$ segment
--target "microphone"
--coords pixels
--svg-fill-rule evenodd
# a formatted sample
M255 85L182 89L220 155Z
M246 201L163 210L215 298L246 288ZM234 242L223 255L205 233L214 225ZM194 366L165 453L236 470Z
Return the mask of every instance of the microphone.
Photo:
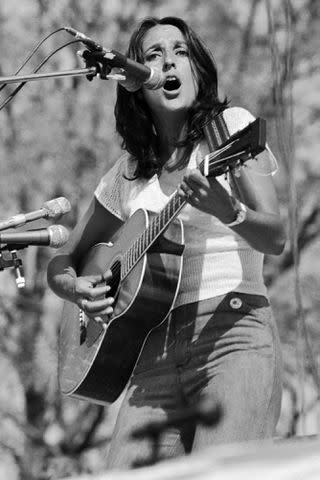
M48 246L54 248L59 248L63 246L68 240L69 236L69 232L64 226L60 225L52 225L47 228L43 229L35 230L28 230L25 232L18 232L0 233L0 244L17 245L21 245L25 247L33 245L34 246Z
M137 91L144 84L145 87L149 89L158 89L162 87L166 80L162 73L141 63L137 62L114 50L105 49L104 47L82 33L70 27L64 27L65 30L83 43L93 52L101 52L105 58L109 61L111 67L122 68L127 73L133 77L135 81L127 80L119 83L131 92Z
M46 219L50 218L55 219L70 211L71 207L70 202L66 198L62 197L58 197L58 198L45 202L42 208L38 210L25 214L19 214L12 217L5 221L0 222L0 231L5 230L10 228L14 228L19 227L29 222L44 218Z

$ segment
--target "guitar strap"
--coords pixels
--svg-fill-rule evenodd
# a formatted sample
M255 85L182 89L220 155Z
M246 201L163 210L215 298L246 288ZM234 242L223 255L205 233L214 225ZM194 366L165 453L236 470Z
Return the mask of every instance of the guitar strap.
M210 152L212 152L218 148L228 140L231 136L223 116L223 111L216 115L208 122L203 126L203 130Z

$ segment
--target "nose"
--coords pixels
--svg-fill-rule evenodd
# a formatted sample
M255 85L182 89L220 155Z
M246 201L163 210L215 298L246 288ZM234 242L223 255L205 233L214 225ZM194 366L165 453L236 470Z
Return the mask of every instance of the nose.
M167 52L164 57L164 71L168 71L169 70L173 67L175 67L175 62L173 56L174 55L170 52Z

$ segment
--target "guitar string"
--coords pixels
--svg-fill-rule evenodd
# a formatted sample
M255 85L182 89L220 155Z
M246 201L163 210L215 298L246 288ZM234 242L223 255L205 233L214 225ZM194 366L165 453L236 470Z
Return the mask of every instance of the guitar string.
M128 265L124 270L127 272L123 275L126 276L132 268L150 246L162 232L177 214L179 212L186 202L184 200L182 203L180 197L178 197L178 206L175 204L173 205L174 209L173 213L171 214L170 210L172 203L177 201L176 191L171 199L161 212L157 216L152 219L150 224L134 242L124 255L129 257L131 260L133 257L133 265ZM209 161L218 157L222 153L231 148L237 140L237 139L224 147L208 155ZM237 156L242 155L245 151L239 152L220 160L225 161ZM146 240L150 235L151 237L146 246ZM199 164L199 168L203 166L204 160ZM169 214L168 222L166 220L166 215ZM141 253L140 250L141 242L143 246ZM213 163L212 161L209 165L209 170ZM164 217L165 225L162 225ZM153 233L155 229L156 234Z
M112 289L117 286L119 276L121 282L136 265L140 259L151 245L161 234L172 220L183 207L186 201L177 196L177 191L176 191L164 208L158 215L151 220L150 224L139 236L121 257L126 259L126 265L123 269L125 273L121 277L121 268L122 264L120 260L117 261L113 270L111 271L116 275L112 275L109 285ZM216 159L219 155L230 149L240 139L235 139L230 143L214 152L208 154L209 164L209 172L214 162L212 160ZM223 162L247 153L244 149L243 151L232 154L219 160ZM146 238L151 231L151 238L146 246ZM170 208L173 202L174 211L171 215ZM203 167L204 161L203 159L199 166L199 168ZM169 213L169 217L166 222L166 214ZM132 265L128 260L128 255L131 260ZM141 243L143 246L140 252Z
M123 269L125 273L121 276L121 268L122 264L119 259L113 266L112 275L109 285L112 288L116 287L119 283L118 278L122 281L135 266L151 245L166 228L167 226L182 208L186 202L179 197L177 197L177 192L175 192L168 203L158 215L152 219L149 226L139 236L123 255L126 261L126 265ZM231 144L212 153L208 156L210 160L214 159L219 155L230 148ZM225 161L234 157L247 152L241 151L220 160ZM173 202L174 211L171 215L170 208ZM151 239L146 243L147 237L151 231ZM212 161L209 165L209 171L214 163ZM202 167L204 162L203 160L198 167ZM169 217L166 222L166 214L169 213ZM142 251L140 251L141 245L142 243ZM128 262L128 255L130 260Z

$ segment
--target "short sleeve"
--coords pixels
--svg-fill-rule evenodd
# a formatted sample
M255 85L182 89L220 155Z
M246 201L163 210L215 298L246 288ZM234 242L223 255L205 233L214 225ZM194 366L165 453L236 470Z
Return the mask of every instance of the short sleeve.
M103 176L96 189L94 194L99 203L122 221L126 221L126 215L123 207L125 199L124 197L127 189L128 180L124 179L124 175L128 175L128 154L124 154L119 158L107 173Z
M245 128L248 124L253 122L255 118L249 111L244 108L240 107L232 107L227 109L223 111L223 116L230 134L231 135L235 134L236 132ZM276 159L269 147L268 143L266 143L266 149L262 152L256 156L257 162L253 160L249 160L246 165L250 168L254 167L255 172L264 176L273 175L277 172L278 168L278 164Z
M223 111L223 117L226 123L230 135L232 135L246 127L248 124L254 122L255 118L249 111L241 107L231 107Z

